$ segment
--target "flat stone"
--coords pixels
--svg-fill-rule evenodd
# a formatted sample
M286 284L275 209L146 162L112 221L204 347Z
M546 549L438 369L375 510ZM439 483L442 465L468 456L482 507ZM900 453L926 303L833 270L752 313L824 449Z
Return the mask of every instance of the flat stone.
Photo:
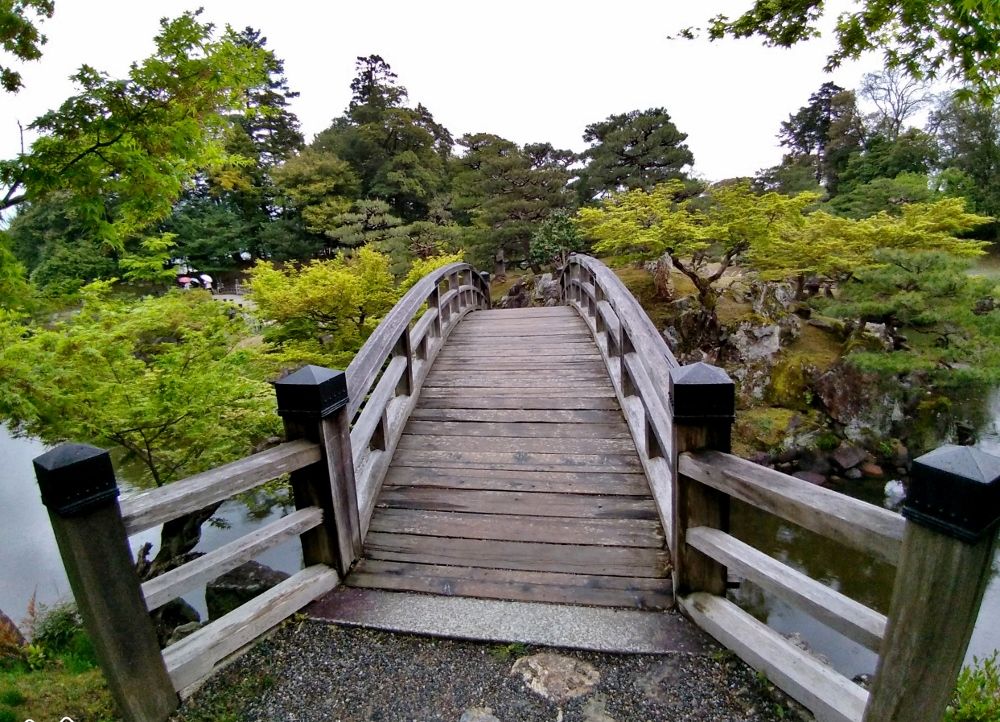
M884 470L877 464L868 462L861 465L859 468L863 476L871 478L880 479L885 476Z
M824 486L828 481L827 477L819 473L808 471L798 471L793 474L794 477L819 486Z
M591 664L574 658L550 652L545 652L516 659L510 674L520 674L529 688L540 696L561 705L569 700L589 694L600 680L600 674Z
M842 442L835 451L831 454L831 458L841 469L846 470L856 467L864 461L867 455L865 450L847 442Z
M632 653L706 653L713 648L710 637L676 612L660 612L440 596L341 587L327 594L304 610L313 618L322 621L416 634L507 643L519 643L607 652Z

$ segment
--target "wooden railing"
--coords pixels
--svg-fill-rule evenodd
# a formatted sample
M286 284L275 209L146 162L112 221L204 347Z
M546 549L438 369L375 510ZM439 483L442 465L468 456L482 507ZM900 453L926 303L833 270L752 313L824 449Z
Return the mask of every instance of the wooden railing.
M454 263L428 274L410 289L382 321L344 372L308 366L275 383L279 408L289 440L277 447L174 483L117 500L118 489L108 452L88 446L65 443L35 460L36 473L75 598L120 711L127 720L158 722L166 719L184 696L220 662L314 599L333 589L359 556L377 494L406 421L432 363L451 330L469 310L490 307L489 285L469 264ZM136 573L127 537L212 506L287 473L291 478L296 511L216 550L142 583ZM161 651L148 613L296 535L301 539L305 568L261 595Z
M590 328L607 365L671 542L674 590L680 609L693 621L813 712L820 722L939 722L952 693L990 573L1000 507L1000 459L963 447L945 447L915 460L903 516L728 454L735 403L734 385L723 370L700 363L680 367L633 297L613 273L595 258L572 255L561 276L565 301L576 308ZM889 616L871 609L728 534L729 506L733 498L898 568ZM746 579L879 655L879 663L870 693L761 623L725 597L730 576Z
M673 500L674 450L672 417L669 397L670 371L679 365L664 340L634 297L611 270L598 260L586 255L575 254L570 257L560 277L564 300L576 309L587 324L603 357L614 388L632 435L651 489L667 539L671 539L674 525Z

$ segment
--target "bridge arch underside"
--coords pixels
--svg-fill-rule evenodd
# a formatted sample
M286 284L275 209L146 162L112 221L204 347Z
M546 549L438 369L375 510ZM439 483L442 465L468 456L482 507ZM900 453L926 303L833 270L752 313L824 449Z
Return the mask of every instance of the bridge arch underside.
M581 317L570 306L532 309L474 311L454 329L430 370L386 474L365 539L363 558L345 580L347 586L484 598L651 609L673 605L665 537L648 484L601 355Z

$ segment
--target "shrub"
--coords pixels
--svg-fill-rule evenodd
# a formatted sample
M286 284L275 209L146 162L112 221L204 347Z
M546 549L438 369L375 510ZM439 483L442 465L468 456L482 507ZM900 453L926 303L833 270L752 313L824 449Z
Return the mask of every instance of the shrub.
M992 655L981 661L974 657L974 665L963 668L958 678L952 704L946 709L945 722L996 722L1000 717L1000 651L995 651Z

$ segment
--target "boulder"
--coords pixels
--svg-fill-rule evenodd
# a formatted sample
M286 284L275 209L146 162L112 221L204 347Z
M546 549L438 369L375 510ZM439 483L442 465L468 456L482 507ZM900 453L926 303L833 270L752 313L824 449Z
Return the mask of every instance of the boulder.
M551 306L559 304L562 299L562 292L561 285L553 277L553 273L544 273L536 279L532 295L532 299L536 305Z
M26 640L15 623L0 609L0 660L7 658L18 658L22 647L26 644Z
M738 355L740 360L747 361L772 357L780 351L781 343L781 327L777 324L771 324L763 326L756 326L747 320L740 323L736 330L729 337L728 342Z
M791 284L774 282L763 282L753 284L751 290L752 298L751 303L754 312L767 318L779 318L789 313L795 304L795 290Z
M869 478L880 479L885 476L884 470L877 464L871 462L867 462L858 467L862 474L862 475Z
M278 571L254 561L250 561L232 570L208 583L205 594L207 607L210 619L216 619L280 583L290 576L286 573Z
M174 635L176 630L187 625L200 623L201 617L197 610L182 598L172 600L152 612L150 616L159 642L161 646L166 646Z
M863 449L848 442L844 441L838 447L831 455L832 460L843 470L847 470L856 467L866 459L867 452Z
M849 480L858 480L862 478L863 474L859 468L855 467L847 470L844 474L844 477Z
M662 300L671 300L674 296L675 290L672 278L672 273L674 269L674 265L669 254L665 253L654 261L647 262L644 267L647 272L651 275L653 279L657 297Z
M885 438L891 436L892 425L905 419L899 395L903 391L901 387L887 388L882 380L876 375L861 371L849 363L841 362L819 377L814 384L814 390L831 418L843 426L843 434L848 440L863 443L870 438Z
M493 710L490 708L475 707L466 709L460 717L459 722L501 722L493 713Z
M498 302L498 307L506 309L522 308L530 306L531 300L528 293L528 285L524 278L517 281Z

